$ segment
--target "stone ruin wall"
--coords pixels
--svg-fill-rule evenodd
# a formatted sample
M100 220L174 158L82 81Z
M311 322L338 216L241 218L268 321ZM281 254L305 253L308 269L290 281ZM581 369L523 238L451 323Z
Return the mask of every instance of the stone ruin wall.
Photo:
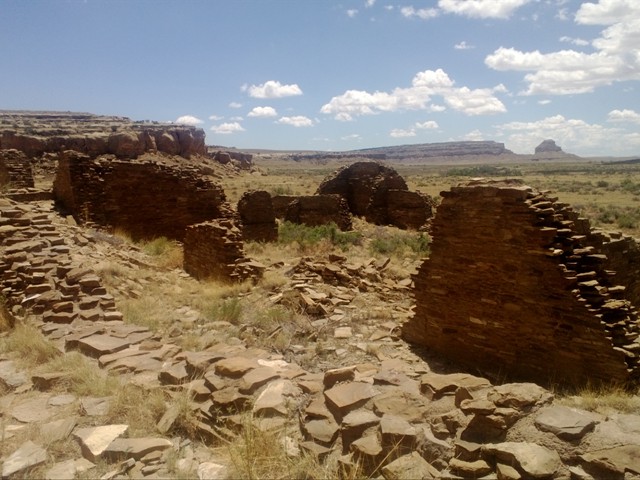
M471 183L443 193L444 198L431 225L432 238L431 253L414 277L415 314L403 327L403 337L408 341L428 348L454 361L503 377L513 377L551 384L558 382L572 384L637 381L640 374L638 359L640 351L638 318L631 302L626 299L625 276L616 277L604 252L612 250L590 244L589 224L567 206L529 187L511 184L487 183Z
M241 281L251 278L256 279L260 277L265 267L244 257L242 233L235 218L222 218L189 226L186 230L184 241L184 270L198 280L211 279Z
M242 234L243 240L248 241L270 242L277 241L278 235L278 229L271 196L267 191L250 191L244 193L237 205L237 209L242 225Z
M80 223L90 222L126 231L135 239L150 238L162 236L172 239L183 240L186 226L227 215L229 209L223 189L218 185L199 175L195 167L173 167L154 162L126 161L104 158L92 159L74 152L65 152L60 161L54 185L54 195L58 204Z
M352 218L346 201L339 195L314 195L310 196L298 196L288 204L283 219L293 223L304 224L310 226L318 226L331 223L335 223L340 230L344 231L348 231L352 229Z
M317 194L337 194L346 199L350 212L354 215L363 217L369 222L378 225L391 225L405 229L418 229L424 226L432 216L433 201L429 197L418 192L410 192L404 179L393 169L376 162L357 162L338 170L333 174L325 179L317 189Z
M13 149L2 149L0 152L0 187L4 187L10 189L17 189L34 188L34 178L32 166L29 160L23 152Z

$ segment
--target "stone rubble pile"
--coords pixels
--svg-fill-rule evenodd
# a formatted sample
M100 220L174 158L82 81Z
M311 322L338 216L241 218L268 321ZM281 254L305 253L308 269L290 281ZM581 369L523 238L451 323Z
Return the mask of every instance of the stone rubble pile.
M91 475L99 462L110 466L103 478L168 478L170 461L185 476L211 479L229 477L230 469L212 449L224 444L248 427L271 433L291 458L312 455L322 462L337 462L344 474L386 478L493 479L601 479L637 480L640 476L640 415L600 415L559 404L548 390L531 383L492 384L488 379L465 373L449 373L441 367L436 371L410 351L407 345L388 336L389 349L356 364L338 360L331 369L319 364L307 369L277 353L246 345L238 339L213 342L202 351L185 350L146 327L124 323L111 303L99 277L78 263L74 250L91 248L90 236L80 228L65 226L46 203L20 204L6 200L0 205L0 260L5 267L1 285L15 316L27 315L63 351L77 351L97 361L104 370L120 373L127 381L146 389L161 388L169 395L190 394L195 433L184 439L179 409L168 407L157 423L155 436L139 437L129 433L128 424L104 421L112 398L78 397L55 390L64 380L64 373L26 375L9 359L0 356L0 384L9 393L0 399L3 439L37 430L42 441L27 440L1 456L3 478L27 477L31 469L45 464L46 479ZM292 282L271 301L281 301L288 290L310 299L309 308L318 308L318 321L342 314L358 296L374 291L394 302L410 287L387 278L387 262L369 261L354 265L338 255L325 260L301 259L288 272ZM78 443L82 457L65 458L56 453L56 443L71 438ZM53 320L46 312L68 309L70 301L76 314L70 322ZM39 299L57 295L61 298L41 309ZM569 237L553 235L551 241L560 245ZM551 250L540 258L555 259L555 250ZM536 200L529 208L546 209ZM343 338L349 347L356 336ZM36 269L28 269L23 255ZM230 222L224 229L239 229ZM99 315L82 315L95 309Z
M583 384L589 382L632 382L640 378L640 325L635 307L626 298L626 288L610 268L607 257L596 245L590 244L590 229L587 220L581 218L567 205L529 187L511 183L474 181L446 192L431 228L433 239L430 256L414 277L416 308L414 317L403 326L403 338L463 363L497 374L546 383Z

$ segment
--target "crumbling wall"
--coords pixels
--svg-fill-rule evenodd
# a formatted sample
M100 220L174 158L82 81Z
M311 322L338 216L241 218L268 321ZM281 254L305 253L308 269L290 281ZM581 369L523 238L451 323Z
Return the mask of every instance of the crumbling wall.
M376 217L376 210L381 207L385 208L386 192L391 189L400 190L408 190L407 185L403 178L393 169L376 162L357 162L340 169L323 181L317 190L316 194L338 194L347 200L350 211L355 215L360 216L369 215L372 219Z
M207 279L211 278L232 281L241 281L251 278L257 279L261 276L264 270L263 266L246 258L243 251L242 234L234 218L222 218L189 226L186 230L184 241L184 270L197 279Z
M278 237L278 231L275 214L272 202L271 195L265 191L250 191L244 193L238 203L237 209L242 225L242 236L245 241L254 241L269 242L276 241Z
M638 378L639 325L636 313L631 303L624 299L625 286L620 286L606 266L607 258L599 249L589 243L589 236L580 231L586 225L570 207L529 187L508 183L473 182L442 193L444 198L431 225L432 240L430 257L422 264L414 278L415 314L403 327L404 338L461 363L505 377L514 377L546 383L562 382L580 385L590 381L624 382Z
M58 204L74 216L78 222L91 222L127 231L134 239L164 236L172 239L183 240L186 226L227 215L228 207L222 187L201 176L195 167L175 167L148 161L127 161L102 158L92 159L76 152L65 152L60 160L54 185L54 195Z
M284 220L295 223L311 226L326 225L324 224L335 223L342 231L347 231L352 229L352 218L348 208L347 202L339 195L330 195L299 196L289 203L284 216Z
M0 151L0 186L5 186L11 189L34 188L34 179L32 166L29 160L24 153L15 149L4 149Z
M386 214L387 218L392 220L393 224L399 228L417 230L425 226L431 218L433 214L433 201L430 197L419 192L414 192L406 190L388 190L387 195Z
M339 194L347 201L349 209L353 215L364 217L369 222L378 225L392 225L405 229L409 228L418 229L423 226L432 215L432 202L428 197L417 192L410 192L405 181L394 169L375 162L357 162L347 167L343 167L324 180L317 190L317 194Z

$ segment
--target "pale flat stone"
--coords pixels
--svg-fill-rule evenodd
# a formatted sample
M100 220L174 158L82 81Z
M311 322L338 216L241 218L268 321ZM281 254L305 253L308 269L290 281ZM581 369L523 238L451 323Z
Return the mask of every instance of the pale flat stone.
M42 422L51 418L55 413L55 409L48 406L49 395L41 395L25 401L11 408L11 416L17 420L24 423Z
M112 354L125 349L131 345L132 341L124 338L119 338L104 334L97 334L77 340L77 348L87 355L92 357L97 358L107 354Z
M110 401L110 397L86 397L81 399L81 407L85 414L89 416L102 416L107 414L109 409Z
M355 380L355 373L356 369L355 366L347 366L349 367L344 367L326 370L323 377L323 383L326 389L333 387L336 383L349 382Z
M585 411L581 411L563 406L552 406L541 409L535 420L535 426L541 430L550 432L563 439L577 439L581 438L588 432L593 430L598 421L598 416Z
M322 444L330 445L335 439L341 427L336 422L331 419L319 419L309 421L304 424L304 429L310 437Z
M113 441L124 433L128 429L128 425L115 425L110 425L77 429L74 434L80 443L82 451L84 457L94 463Z
M16 473L21 472L31 467L44 463L47 459L47 453L45 449L38 445L30 441L24 443L4 461L2 469L2 477L6 478Z
M50 397L48 401L48 405L53 406L61 406L68 405L76 401L77 397L71 394L60 394L62 395L57 395Z
M287 415L288 411L287 406L287 397L294 396L300 391L290 380L277 380L267 385L255 401L253 409L254 413L271 413L275 412L282 415Z
M74 460L70 459L65 461L59 462L53 465L45 474L45 480L67 480L75 478L77 471L76 465Z
M473 391L491 386L490 382L486 379L463 373L445 374L438 374L431 372L422 376L421 381L421 390L431 399L437 399L447 394L453 394L459 388L465 388L470 391Z
M334 338L339 339L347 339L352 337L353 333L351 327L339 327L334 330Z
M464 461L456 458L452 458L449 463L449 468L455 473L467 478L478 478L486 475L492 472L491 466L485 460L478 460L471 462Z
M352 382L340 384L324 392L325 397L328 403L328 406L332 406L339 410L342 415L343 415L365 403L371 398L380 393L370 384L361 382Z
M223 465L212 462L203 462L198 466L197 473L199 480L221 480L227 478L227 468Z
M488 444L483 446L482 451L495 455L498 460L509 465L516 465L526 474L534 478L545 478L550 477L561 467L561 461L557 452L533 443L521 442L505 442L496 444Z
M433 479L439 477L439 472L415 451L410 454L402 456L381 468L383 475L386 480L415 479Z
M68 417L70 418L61 419L41 425L40 430L40 435L49 443L65 439L69 436L75 427L77 422L76 417Z
M554 397L549 391L533 383L513 383L496 386L488 395L488 399L500 407L507 407L514 408L518 410L528 409L537 406L541 406L550 403Z
M279 375L274 368L266 366L261 366L246 373L242 378L242 385L240 388L241 393L252 394L261 387L270 381L279 377Z
M162 438L117 438L113 440L103 452L104 457L115 459L120 458L131 458L139 460L146 455L152 452L165 450L173 446L170 440Z
M6 360L4 361L0 361L0 384L3 384L6 388L10 390L14 390L19 387L28 382L28 378L24 373L17 370L13 361Z
M417 432L415 428L405 420L399 416L388 414L384 414L380 421L380 430L383 436L389 435L396 437L400 437L404 436L409 437L415 437Z
M580 456L585 462L606 470L620 474L628 472L640 474L640 445L623 445L612 448L589 452Z
M237 378L241 377L249 371L259 366L256 360L238 356L236 357L226 358L217 362L214 367L216 374L225 377Z
M350 446L350 450L355 453L366 456L370 456L374 457L378 455L382 452L382 446L379 439L377 435L368 435L352 442Z

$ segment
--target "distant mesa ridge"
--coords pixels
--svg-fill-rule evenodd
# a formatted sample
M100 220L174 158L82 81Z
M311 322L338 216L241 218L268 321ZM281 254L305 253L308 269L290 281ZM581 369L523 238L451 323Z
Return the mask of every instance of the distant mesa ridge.
M503 143L492 141L460 141L456 142L429 143L372 148L341 152L325 153L299 154L294 156L294 160L307 160L341 158L351 157L356 158L365 158L383 160L392 160L401 161L407 159L438 157L452 157L470 155L493 155L512 154L513 152L505 148Z

